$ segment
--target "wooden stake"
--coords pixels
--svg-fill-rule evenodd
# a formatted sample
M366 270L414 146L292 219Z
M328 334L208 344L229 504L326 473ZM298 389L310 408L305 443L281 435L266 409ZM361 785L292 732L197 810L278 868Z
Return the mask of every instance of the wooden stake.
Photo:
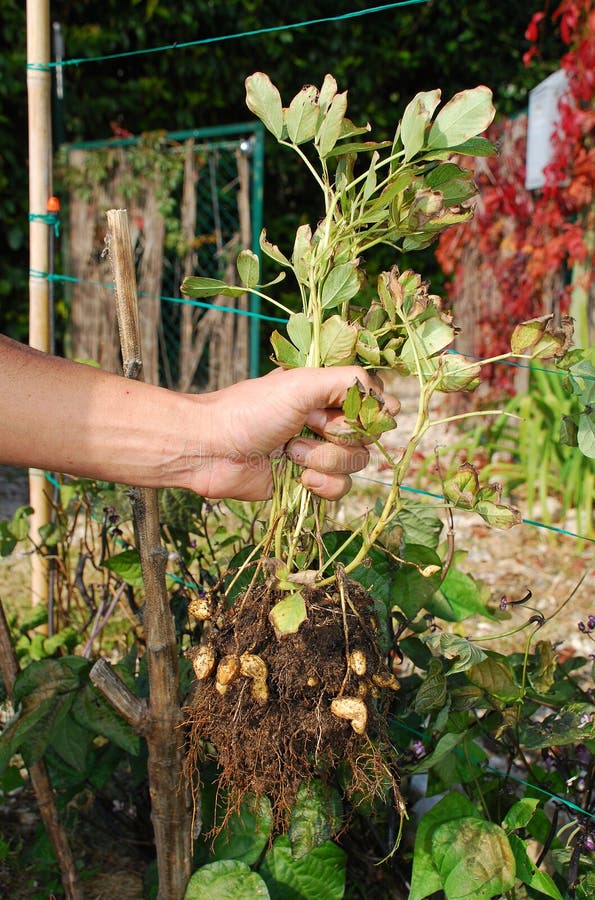
M144 619L150 695L147 721L138 729L145 735L148 746L149 785L158 864L160 900L182 900L191 871L191 832L190 793L182 773L183 751L182 715L179 705L179 682L176 637L165 581L167 553L161 542L157 491L149 488L134 488L131 492L135 525L145 587L145 606ZM125 210L109 210L107 214L108 226L108 247L113 266L124 371L130 377L141 378L142 362L135 276L127 214Z
M81 900L82 896L78 884L76 869L66 834L57 812L53 791L45 761L42 759L28 767L29 774L42 820L55 852L60 870L62 882L67 900ZM14 687L19 668L3 606L0 600L0 668L8 696L12 700L14 693Z
M29 209L31 216L47 215L47 200L52 195L51 158L51 77L49 69L43 68L50 60L50 39L49 0L27 0L27 76L29 155ZM30 308L29 313L29 345L47 353L50 349L50 312L49 283L45 275L49 270L49 248L48 223L31 217L29 226L30 240L30 272L43 274L30 274L29 283ZM31 519L31 530L34 540L38 540L39 528L51 521L50 501L44 473L36 469L30 469L29 476L30 505L35 509ZM49 578L46 558L37 552L31 556L32 575L31 586L33 604L47 603Z

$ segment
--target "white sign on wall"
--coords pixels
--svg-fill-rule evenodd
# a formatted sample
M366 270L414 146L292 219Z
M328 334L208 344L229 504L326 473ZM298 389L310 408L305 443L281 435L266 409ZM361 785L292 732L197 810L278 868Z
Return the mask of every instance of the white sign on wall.
M568 90L568 79L565 71L560 69L548 77L529 92L526 172L525 187L529 190L542 188L544 183L544 169L552 159L552 139L559 116L559 100Z

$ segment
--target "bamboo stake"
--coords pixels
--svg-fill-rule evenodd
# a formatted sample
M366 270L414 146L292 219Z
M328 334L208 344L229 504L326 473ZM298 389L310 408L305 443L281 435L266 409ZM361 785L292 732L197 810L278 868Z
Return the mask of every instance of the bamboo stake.
M183 898L190 873L191 859L190 842L191 834L190 795L182 773L183 760L181 723L182 719L178 696L179 680L175 630L165 583L167 552L161 544L157 490L135 487L131 492L136 530L146 595L144 620L150 691L148 718L142 729L147 741L149 782L158 866L160 900L177 900ZM118 319L125 375L141 378L142 362L135 276L127 214L125 210L109 210L107 214L108 226L108 248L114 271Z
M52 786L44 759L42 759L28 767L29 774L42 820L55 852L60 870L62 883L67 900L81 900L82 896L78 884L76 868L66 834L57 812ZM15 682L19 668L3 606L0 600L0 669L8 697L13 700Z
M29 210L31 216L47 215L47 200L52 195L51 174L51 78L49 70L42 67L50 61L50 39L49 0L27 0L27 77L29 156ZM50 351L50 310L49 281L44 277L29 275L29 345L45 352ZM43 472L37 469L29 469L29 489L30 503L34 511L31 517L31 530L35 540L39 539L39 528L51 521L50 501ZM49 272L49 252L48 223L31 217L29 226L30 240L30 272ZM33 604L47 603L49 594L49 573L47 560L41 553L34 553L31 558L31 588Z

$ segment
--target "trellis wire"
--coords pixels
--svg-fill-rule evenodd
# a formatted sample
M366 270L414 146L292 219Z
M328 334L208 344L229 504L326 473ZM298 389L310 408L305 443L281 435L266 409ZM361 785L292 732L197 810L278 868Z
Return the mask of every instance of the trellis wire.
M417 5L428 2L428 0L399 0L401 1L342 14L312 19L290 24L261 28L248 31L182 42L177 41L171 44L137 50L84 58L74 58L44 63L28 63L26 68L45 71L64 66L79 65L90 62L99 62L138 56L167 51L185 49L192 47L290 30L320 24L348 20L372 14L402 7Z

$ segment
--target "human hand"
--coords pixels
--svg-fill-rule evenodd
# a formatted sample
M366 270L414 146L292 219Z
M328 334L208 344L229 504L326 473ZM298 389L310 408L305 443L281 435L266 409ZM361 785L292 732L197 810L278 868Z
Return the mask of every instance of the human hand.
M203 394L196 398L201 406L200 432L195 446L186 444L188 487L210 498L228 497L243 500L256 500L271 497L273 483L271 459L285 451L290 459L303 467L301 480L305 487L324 498L334 500L344 495L351 486L350 474L364 468L370 455L362 440L355 438L346 425L341 408L348 388L358 379L363 385L382 395L383 387L381 380L359 368L351 366L284 370L278 369L261 378L242 382L211 394ZM395 397L384 395L387 411L395 416L401 406ZM305 425L324 440L298 436Z

